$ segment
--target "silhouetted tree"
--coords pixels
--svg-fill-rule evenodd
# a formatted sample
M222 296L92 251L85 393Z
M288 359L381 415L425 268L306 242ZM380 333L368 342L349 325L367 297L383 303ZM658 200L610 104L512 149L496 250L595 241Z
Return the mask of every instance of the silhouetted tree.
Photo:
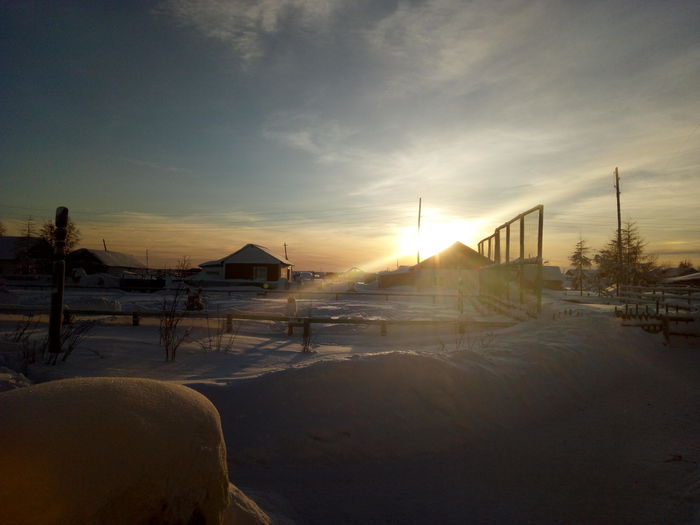
M32 216L28 216L22 229L20 233L24 237L28 239L36 236L37 232L36 231L36 227Z
M645 253L646 243L640 235L635 222L628 221L622 229L622 267L619 259L617 233L608 243L593 259L599 267L599 274L610 284L618 283L632 285L645 285L655 283L658 278L656 270L657 266L655 257Z
M682 270L693 270L695 269L691 260L689 259L685 259L679 262L678 268Z
M586 255L590 250L583 239L580 239L575 248L574 252L569 257L570 262L574 265L577 271L574 275L573 284L574 288L578 288L580 291L580 295L583 295L584 269L591 267L592 263L591 259Z
M81 239L80 231L69 217L66 230L65 248L66 252L72 251L79 243ZM48 220L44 222L39 233L41 238L45 239L53 248L55 245L55 236L56 228L54 222Z

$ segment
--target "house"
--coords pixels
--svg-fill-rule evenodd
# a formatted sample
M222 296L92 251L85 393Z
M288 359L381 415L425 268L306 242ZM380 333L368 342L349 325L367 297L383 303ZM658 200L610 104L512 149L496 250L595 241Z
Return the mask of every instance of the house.
M564 277L559 266L554 266L542 265L542 287L546 289L559 290L563 290ZM535 281L537 276L537 265L526 265L524 268L525 281L532 285Z
M66 257L66 264L68 269L72 271L81 268L86 274L107 273L113 275L120 275L125 272L145 273L147 269L145 265L132 256L127 254L112 251L88 249L82 248L69 253Z
M52 247L45 239L38 237L14 236L0 236L0 275L14 275L25 274L46 273L50 272L52 253Z
M664 285L677 286L693 286L695 287L700 286L700 272L699 272L689 274L675 277L671 277L663 280L662 282Z
M469 247L459 242L455 242L451 246L411 267L404 267L392 272L383 272L379 277L379 288L401 285L414 285L420 288L441 288L458 289L465 292L476 292L478 288L478 270L483 267L492 264L490 260Z
M387 288L399 286L415 286L417 273L415 270L416 266L405 266L403 265L392 271L383 271L378 273L378 288Z
M240 249L220 259L205 262L199 265L203 270L194 277L198 280L221 280L246 282L276 282L282 279L290 280L293 264L289 261L275 255L265 247L253 244L247 244Z

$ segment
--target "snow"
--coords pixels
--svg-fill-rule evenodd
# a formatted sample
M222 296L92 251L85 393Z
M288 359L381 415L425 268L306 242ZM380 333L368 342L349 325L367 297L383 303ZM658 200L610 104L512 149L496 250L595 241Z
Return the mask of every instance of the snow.
M158 342L158 319L143 318L139 327L131 326L131 318L105 316L79 348L60 366L30 365L29 379L36 381L89 376L144 377L191 386L211 400L221 414L232 483L244 490L276 522L291 519L299 523L362 522L617 523L690 522L698 501L700 443L700 371L696 340L672 339L670 347L661 336L624 326L614 315L610 299L547 291L541 317L506 328L485 327L458 334L453 325L420 327L390 326L384 337L377 326L345 325L312 325L312 352L303 354L301 333L288 337L285 322L236 321L230 351L206 351L200 343L215 331L224 312L284 315L288 294L257 295L204 290L204 302L211 319L184 320L194 330L174 361L166 363ZM356 296L314 295L295 291L298 315L367 319L457 319L456 298L392 296L384 293ZM149 294L68 290L65 300L78 302L96 296L120 302L123 311L157 311L169 292ZM465 315L477 321L505 321L497 315L479 314L467 304ZM40 303L39 292L16 290L20 304ZM4 323L0 330L11 331L12 324Z
M226 452L217 411L206 398L187 388L171 384L141 379L81 378L40 384L3 393L0 414L4 429L0 437L0 478L6 481L0 486L0 500L3 504L3 522L18 524L71 524L172 523L191 523L196 516L200 523L220 523L229 499Z

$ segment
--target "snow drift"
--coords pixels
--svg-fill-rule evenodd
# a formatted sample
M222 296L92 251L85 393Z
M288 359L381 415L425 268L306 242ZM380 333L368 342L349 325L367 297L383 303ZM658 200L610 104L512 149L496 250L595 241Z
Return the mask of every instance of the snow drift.
M225 460L226 452L217 411L205 398L186 387L144 379L84 378L56 381L0 393L0 420L4 423L0 439L0 497L3 524L37 524L221 523L229 498L229 485Z

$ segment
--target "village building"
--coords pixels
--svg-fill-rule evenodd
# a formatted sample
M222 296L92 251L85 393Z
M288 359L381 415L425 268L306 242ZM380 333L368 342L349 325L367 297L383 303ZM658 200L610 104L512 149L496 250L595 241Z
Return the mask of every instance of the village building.
M70 253L66 257L66 264L69 271L79 271L81 268L87 275L102 273L119 276L125 273L134 273L141 274L147 272L147 267L133 256L119 252L81 248Z
M680 276L667 278L662 281L662 285L677 286L687 286L696 287L700 286L700 272L696 272Z
M543 265L541 275L542 283L542 287L546 289L561 290L564 288L564 277L559 266L555 266ZM524 268L524 275L527 286L533 286L537 278L537 265L526 265Z
M282 279L291 280L293 263L275 255L265 247L253 244L247 244L240 249L220 259L205 262L199 265L202 271L194 277L198 280L222 280L245 283L251 282L255 283L276 282Z
M414 286L420 289L427 289L438 288L459 290L466 293L477 293L479 285L478 270L483 267L492 264L490 260L469 247L459 242L455 242L451 246L411 267L402 267L392 272L379 272L379 288L384 288L396 286Z
M21 275L42 273L46 273L50 272L52 252L51 246L45 239L38 237L16 236L0 236L0 275Z

